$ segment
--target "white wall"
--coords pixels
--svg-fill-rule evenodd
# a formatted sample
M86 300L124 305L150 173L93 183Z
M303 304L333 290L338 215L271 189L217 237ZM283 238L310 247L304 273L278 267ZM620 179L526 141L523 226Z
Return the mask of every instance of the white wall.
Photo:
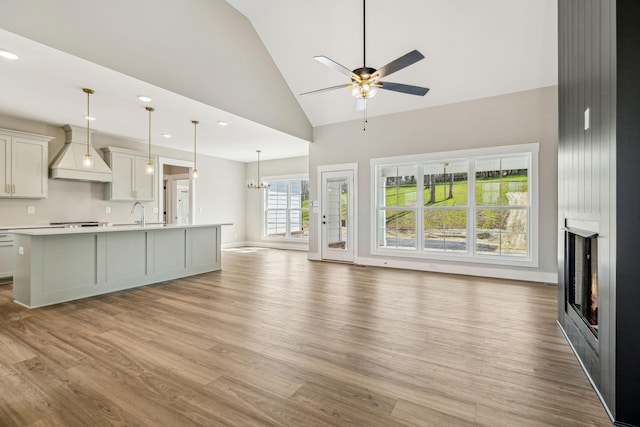
M262 196L263 190L246 189L246 218L247 224L246 229L247 243L254 245L307 250L308 246L306 242L302 244L289 243L281 244L271 241L263 241L262 236L261 224L262 218ZM299 157L265 161L260 162L260 170L262 177L308 174L309 166L309 157ZM257 180L257 162L246 163L246 180L253 179Z
M247 18L223 0L111 0L106 2L79 0L1 0L0 5L0 27L6 30L176 93L309 141L312 135L311 125L252 25Z
M557 162L558 127L557 86L384 116L371 117L364 132L361 121L352 121L314 128L314 143L310 145L310 176L313 201L318 199L317 166L358 162L358 226L357 262L382 265L382 258L371 255L371 188L370 159L374 158L536 142L540 143L539 162L540 207L539 234L539 268L497 266L489 268L485 265L455 262L438 262L435 269L433 260L411 259L409 265L406 258L385 258L388 266L407 267L427 270L452 271L463 273L553 282L557 281ZM309 255L311 259L319 259L318 243L317 214L311 213L311 222ZM375 99L370 102L383 101Z
M131 214L132 202L118 202L104 200L105 184L48 179L48 198L39 200L15 199L0 199L0 227L24 225L45 225L51 222L72 221L99 221L117 223L130 223L138 217ZM233 226L223 227L222 242L229 243L245 241L245 163L199 155L198 160L199 177L196 183L196 200L195 220L200 223L233 223ZM57 155L65 141L65 134L62 128L21 118L0 115L0 128L52 136L57 138L49 143L49 161ZM144 152L148 149L144 143L126 140L96 133L91 140L100 155L99 147L114 146L138 150ZM192 153L152 146L152 154L174 159L191 161L193 157ZM155 202L145 202L147 221L154 222L161 220L161 212L153 215L153 207L157 206L157 198ZM35 214L27 216L27 206L35 206ZM107 206L111 208L111 214L106 213Z

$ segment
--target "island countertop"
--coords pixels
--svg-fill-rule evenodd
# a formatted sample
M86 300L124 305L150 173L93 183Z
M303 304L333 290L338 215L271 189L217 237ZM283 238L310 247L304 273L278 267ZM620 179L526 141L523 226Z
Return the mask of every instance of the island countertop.
M133 231L137 230L144 231L146 230L171 229L203 228L234 225L231 223L221 223L217 224L148 224L143 227L139 224L121 225L109 225L90 227L75 227L35 228L22 229L24 228L7 229L8 233L24 235L39 236L54 235L79 234L113 232Z
M170 280L221 269L221 226L232 224L201 224L149 225L144 227L137 225L129 225L67 228L17 229L9 231L14 237L14 270L13 287L15 302L30 308L39 307Z

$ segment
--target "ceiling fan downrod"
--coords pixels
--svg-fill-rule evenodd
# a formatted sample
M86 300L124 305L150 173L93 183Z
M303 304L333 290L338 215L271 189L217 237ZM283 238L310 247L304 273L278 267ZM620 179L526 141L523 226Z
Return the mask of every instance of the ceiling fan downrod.
M366 0L363 0L363 68L366 68Z

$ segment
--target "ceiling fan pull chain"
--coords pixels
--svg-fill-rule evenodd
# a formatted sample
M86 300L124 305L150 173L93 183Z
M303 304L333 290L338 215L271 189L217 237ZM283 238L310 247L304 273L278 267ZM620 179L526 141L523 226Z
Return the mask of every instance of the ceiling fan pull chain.
M366 131L366 126L368 121L367 114L367 98L363 99L364 103L364 107L363 114L364 116L363 131Z

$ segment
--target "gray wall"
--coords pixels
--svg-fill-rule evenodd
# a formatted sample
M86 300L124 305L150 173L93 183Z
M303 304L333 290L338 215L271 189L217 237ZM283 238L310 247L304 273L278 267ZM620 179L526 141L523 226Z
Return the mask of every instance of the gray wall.
M106 2L78 0L0 0L0 27L4 29L179 94L309 141L313 132L310 124L250 22L224 0L113 0Z
M45 225L51 222L93 220L116 223L130 223L137 218L130 213L132 202L117 202L104 200L104 184L48 179L48 198L39 200L13 199L0 199L0 226L37 225ZM222 243L226 244L245 241L245 163L198 155L198 168L200 175L196 183L196 221L200 223L233 223L233 226L222 227ZM49 160L52 160L62 147L65 140L65 134L62 128L43 123L4 115L0 115L0 128L52 136L57 138L49 143ZM129 141L97 133L92 138L93 144L101 155L100 147L114 146L146 152L146 144L134 141ZM152 147L152 153L163 157L187 161L193 160L192 153L156 147ZM156 202L145 202L147 217L147 221L159 221L160 213L153 215L152 208L158 204L156 198ZM27 206L35 206L35 214L27 216ZM111 214L106 213L106 206L111 207Z
M357 162L359 166L358 183L358 258L375 258L371 253L371 183L369 161L373 158L537 142L540 144L539 161L540 214L539 233L540 252L538 268L496 266L493 273L485 271L480 266L453 262L440 264L477 268L474 273L491 275L497 272L501 276L552 282L557 281L557 142L558 138L557 111L557 87L549 87L540 89L397 114L370 118L365 132L361 121L353 121L314 128L314 143L310 144L310 176L313 200L318 200L317 166ZM317 215L311 214L310 258L319 258L318 243ZM415 259L417 266L427 268L433 261Z

